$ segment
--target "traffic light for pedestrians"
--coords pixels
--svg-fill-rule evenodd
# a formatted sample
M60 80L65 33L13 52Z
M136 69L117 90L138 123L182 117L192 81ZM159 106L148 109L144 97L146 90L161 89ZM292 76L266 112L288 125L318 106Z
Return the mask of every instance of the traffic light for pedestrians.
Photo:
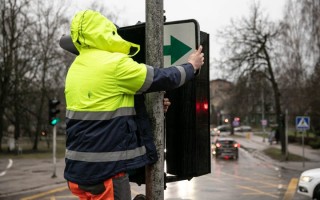
M60 101L56 99L50 99L48 105L49 103L49 110L48 108L49 116L49 124L53 126L55 126L60 120L57 116L58 113L60 113L60 108L59 110L58 106L60 103Z

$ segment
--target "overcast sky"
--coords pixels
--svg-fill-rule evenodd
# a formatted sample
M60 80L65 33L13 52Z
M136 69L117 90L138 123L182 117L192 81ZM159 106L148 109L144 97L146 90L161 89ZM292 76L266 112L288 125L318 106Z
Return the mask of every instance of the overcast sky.
M215 35L218 30L230 24L230 20L240 18L244 16L248 16L249 10L254 1L252 0L164 0L164 5L165 15L167 19L167 22L180 20L191 19L197 20L200 26L200 30L210 34L210 59L219 58L219 51L220 47L215 40ZM121 24L132 25L136 24L139 21L145 22L145 0L105 0L105 6L110 9L114 9L119 12L119 19ZM261 8L265 10L271 20L279 20L283 14L283 8L286 0L255 0L261 3ZM94 0L71 0L74 11L85 9ZM211 79L218 78L218 73L211 73Z

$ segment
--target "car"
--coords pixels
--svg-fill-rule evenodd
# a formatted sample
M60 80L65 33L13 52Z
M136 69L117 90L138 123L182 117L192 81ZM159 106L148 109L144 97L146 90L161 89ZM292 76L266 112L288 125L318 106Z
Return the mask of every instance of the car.
M229 125L219 125L221 126L217 126L216 129L220 131L220 132L229 131L231 130L231 126Z
M210 135L213 136L220 136L220 130L216 129L218 128L213 128L212 130L211 128Z
M301 174L299 179L297 192L300 194L310 197L310 199L316 200L320 200L320 168L313 168L315 169L310 169L303 172Z
M212 154L217 158L223 157L224 158L229 158L238 159L239 155L239 151L240 145L236 140L232 138L226 137L220 138L219 136L212 144Z
M223 132L226 132L231 130L231 126L229 125L221 125L216 127L212 129L211 130L210 135L213 136L221 136L222 131Z
M241 126L236 127L235 126L234 131L239 132L241 132L252 131L252 130L251 126L243 125Z

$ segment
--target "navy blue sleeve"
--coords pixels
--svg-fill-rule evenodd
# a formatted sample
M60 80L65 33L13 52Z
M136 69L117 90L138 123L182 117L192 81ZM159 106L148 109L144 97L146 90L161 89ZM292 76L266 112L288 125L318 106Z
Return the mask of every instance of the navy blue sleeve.
M178 66L174 66L166 68L154 68L153 80L149 88L145 91L146 93L150 92L161 91L168 91L179 87L194 78L194 69L192 65L193 64L188 63Z

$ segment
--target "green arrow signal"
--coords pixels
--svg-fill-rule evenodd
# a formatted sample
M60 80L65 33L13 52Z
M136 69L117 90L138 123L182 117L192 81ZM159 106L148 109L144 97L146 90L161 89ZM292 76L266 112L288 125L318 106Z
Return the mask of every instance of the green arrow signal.
M192 49L192 48L188 46L174 37L172 36L170 36L170 41L171 45L165 45L164 48L164 56L168 56L171 55L171 64L175 63L175 62L183 56Z

